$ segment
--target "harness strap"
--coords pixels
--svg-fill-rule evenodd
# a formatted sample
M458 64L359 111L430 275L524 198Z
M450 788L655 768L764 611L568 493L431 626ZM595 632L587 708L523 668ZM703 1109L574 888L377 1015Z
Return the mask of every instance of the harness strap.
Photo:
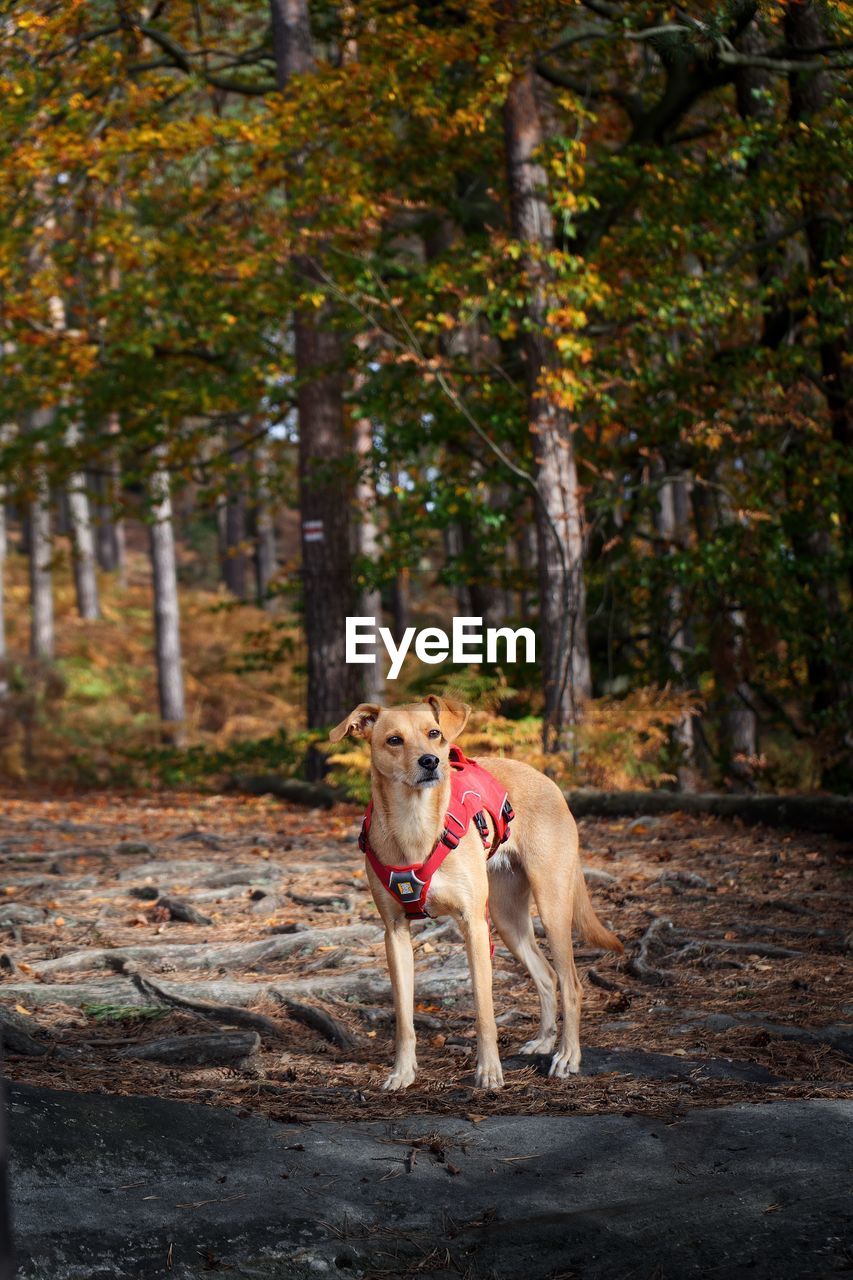
M488 859L509 836L509 823L515 816L506 793L494 777L474 762L466 758L458 747L453 745L450 751L449 763L453 772L451 778L451 805L445 813L445 826L430 854L422 863L399 866L390 866L381 862L370 845L369 834L373 810L372 799L366 810L358 843L373 871L389 893L399 902L408 917L418 919L427 917L426 901L432 878L448 855L457 847L473 820L481 837ZM490 849L488 826L484 812L489 812L495 827L495 834ZM494 949L490 934L490 947L493 955Z

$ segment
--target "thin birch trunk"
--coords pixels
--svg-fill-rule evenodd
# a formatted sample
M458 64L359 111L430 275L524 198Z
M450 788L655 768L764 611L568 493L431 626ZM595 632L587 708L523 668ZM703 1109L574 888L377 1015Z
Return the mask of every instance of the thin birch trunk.
M667 557L687 545L689 525L689 492L685 476L664 479L660 485L656 515L657 532L666 544L664 553ZM664 616L665 643L670 669L674 673L676 687L681 691L686 688L685 657L692 644L688 623L685 617L683 593L679 584L670 578ZM679 786L690 791L695 786L696 749L694 715L690 712L684 712L675 727L674 740L680 749L681 761L677 771Z
M75 586L78 611L83 620L97 620L100 616L100 611L97 582L95 541L91 518L89 498L87 492L85 471L79 470L70 475L67 484L67 496L69 520L71 529ZM80 429L75 423L66 429L66 444L72 452L80 443Z
M124 522L118 514L121 497L121 465L117 445L112 445L108 448L105 471L99 475L97 488L99 493L98 518L96 529L96 551L98 563L103 571L117 573L119 587L126 588L126 544ZM110 413L107 424L108 437L117 437L121 431L117 413Z
M52 552L49 487L44 467L38 464L35 479L35 493L28 506L28 533L30 572L31 627L30 653L33 657L45 661L53 661L55 648L52 574Z
M160 710L163 740L181 746L185 740L185 706L179 622L179 605L170 477L165 464L165 451L161 445L157 451L158 464L149 481L151 517L150 544L154 598L155 644Z

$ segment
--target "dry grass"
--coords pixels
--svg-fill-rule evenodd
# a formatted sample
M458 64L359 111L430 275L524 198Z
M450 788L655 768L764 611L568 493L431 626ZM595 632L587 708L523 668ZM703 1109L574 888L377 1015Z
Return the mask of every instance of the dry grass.
M283 612L272 617L256 607L236 603L227 593L186 585L181 586L181 625L187 709L187 740L196 755L186 769L170 758L168 775L151 759L160 742L153 646L150 573L143 529L131 527L127 588L120 588L112 575L99 575L103 619L84 623L77 617L67 544L58 538L54 574L57 658L56 671L65 689L47 690L44 671L35 670L25 657L29 644L27 561L16 553L8 559L6 597L8 647L22 692L0 724L0 765L7 777L19 781L59 780L94 785L153 785L164 779L203 781L207 765L197 757L199 748L211 755L237 746L270 739L284 731L289 739L305 731L304 645L297 618ZM623 698L592 701L571 752L546 757L541 750L541 719L535 714L537 694L521 697L508 687L505 676L455 668L435 673L432 688L453 692L478 706L465 741L470 753L514 755L548 771L561 785L588 785L611 789L659 786L671 779L668 745L672 727L691 705L687 696L654 689L638 690ZM365 799L368 785L368 754L357 745L345 744L333 754L335 775L356 799ZM403 677L389 688L389 701L423 697L424 672L410 662ZM245 659L280 647L283 651L277 661L247 664ZM292 760L265 759L263 769L297 766L298 746ZM194 568L191 552L183 551L190 577Z
M0 761L6 776L17 780L87 776L108 781L121 760L159 744L156 669L154 665L150 576L143 551L130 552L128 586L122 590L111 575L99 575L102 620L82 623L76 612L70 566L60 544L55 567L56 667L65 687L57 702L36 707L29 753L24 723L6 725ZM304 681L293 662L265 671L239 671L239 657L250 648L252 635L270 626L270 617L254 606L237 604L224 593L185 587L181 588L181 631L184 665L189 743L220 750L232 743L273 735L284 727L293 732L304 724ZM7 563L6 610L10 661L25 682L31 672L25 656L29 646L27 563L23 556L11 555ZM294 622L283 631L293 637L298 655L298 630Z

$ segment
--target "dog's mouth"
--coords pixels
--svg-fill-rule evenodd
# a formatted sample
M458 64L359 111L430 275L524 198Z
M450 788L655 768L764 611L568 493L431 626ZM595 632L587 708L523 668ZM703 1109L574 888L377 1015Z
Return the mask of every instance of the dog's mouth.
M439 785L441 779L436 773L423 775L415 779L413 786L419 789L424 788L430 788Z

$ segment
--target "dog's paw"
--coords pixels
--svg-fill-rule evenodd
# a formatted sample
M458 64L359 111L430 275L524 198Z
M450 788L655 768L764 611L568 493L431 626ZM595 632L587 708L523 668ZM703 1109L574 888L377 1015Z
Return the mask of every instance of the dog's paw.
M416 1074L416 1067L413 1063L413 1065L400 1068L396 1068L391 1072L383 1083L382 1089L386 1091L398 1091L406 1088L414 1082Z
M528 1055L547 1054L552 1052L556 1039L556 1030L554 1032L531 1039L521 1046L519 1053L523 1055Z
M571 1052L561 1048L553 1056L548 1073L549 1077L562 1078L578 1073L580 1069L581 1054L579 1048Z
M492 1064L478 1064L475 1076L475 1088L487 1090L497 1090L502 1088L504 1083L502 1069L499 1061Z

